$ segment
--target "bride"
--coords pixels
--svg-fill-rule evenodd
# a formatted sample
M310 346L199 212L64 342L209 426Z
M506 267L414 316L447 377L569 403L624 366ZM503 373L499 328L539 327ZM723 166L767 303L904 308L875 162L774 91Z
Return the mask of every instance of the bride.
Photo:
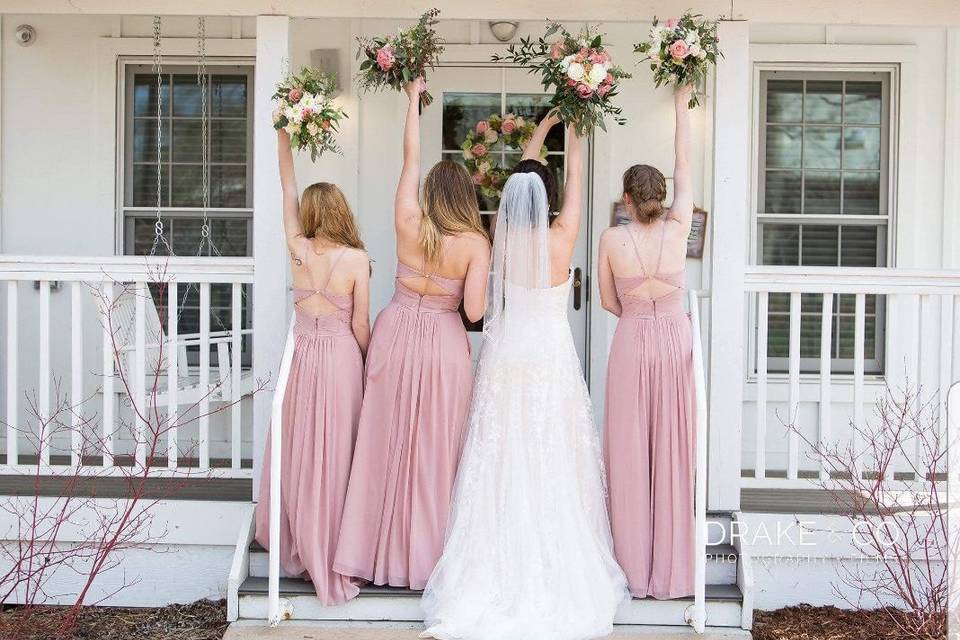
M464 451L460 466L444 551L425 589L423 599L427 628L421 636L447 640L577 640L610 634L615 610L627 594L624 576L614 557L606 510L601 452L590 402L566 314L571 282L569 268L580 222L582 140L570 128L564 206L551 226L544 182L534 173L514 173L504 185L495 231L490 302L484 320L485 341L478 368Z

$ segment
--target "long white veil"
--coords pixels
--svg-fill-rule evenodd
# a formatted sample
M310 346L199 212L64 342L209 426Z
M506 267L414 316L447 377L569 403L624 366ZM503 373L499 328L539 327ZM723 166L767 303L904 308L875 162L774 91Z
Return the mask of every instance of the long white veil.
M541 178L531 173L515 173L507 180L503 189L497 216L491 269L488 304L484 318L484 332L487 340L496 340L504 336L515 321L523 322L525 306L531 301L531 290L548 288L550 284L549 223L547 194Z

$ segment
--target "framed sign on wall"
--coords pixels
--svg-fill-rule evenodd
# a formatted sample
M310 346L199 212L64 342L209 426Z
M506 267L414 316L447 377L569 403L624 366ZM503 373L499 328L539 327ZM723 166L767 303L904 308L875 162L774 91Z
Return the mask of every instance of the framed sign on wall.
M691 229L687 241L687 258L702 258L704 249L707 217L707 211L695 205L693 215ZM611 216L611 226L615 226L627 224L632 221L632 217L622 201L618 201L613 204Z

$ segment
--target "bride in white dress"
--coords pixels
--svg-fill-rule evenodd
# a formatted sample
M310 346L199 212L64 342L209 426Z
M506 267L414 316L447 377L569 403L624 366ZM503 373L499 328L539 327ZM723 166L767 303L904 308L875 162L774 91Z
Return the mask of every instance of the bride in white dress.
M566 313L571 284L569 266L580 223L582 139L569 131L565 203L553 225L549 224L547 198L543 182L533 173L515 173L504 185L495 231L490 300L484 322L485 342L478 367L465 445L458 476L444 551L425 589L423 599L427 629L421 636L449 640L578 640L610 634L616 608L627 596L625 577L614 557L606 508L601 449L590 402Z

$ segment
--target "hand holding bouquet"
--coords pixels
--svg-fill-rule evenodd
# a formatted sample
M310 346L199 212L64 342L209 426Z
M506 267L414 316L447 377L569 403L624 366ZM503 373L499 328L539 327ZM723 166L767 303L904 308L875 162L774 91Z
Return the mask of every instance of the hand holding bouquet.
M276 106L273 112L273 123L275 130L283 129L290 135L291 147L300 151L309 148L313 162L327 150L339 154L341 150L335 139L339 121L347 117L344 111L334 105L330 96L335 91L336 83L332 76L305 67L297 74L290 74L279 84L272 98Z
M499 145L524 151L536 128L535 123L515 114L509 113L502 117L494 114L484 120L480 120L468 134L460 146L464 162L474 182L484 197L491 198L499 197L504 183L511 173L509 169L499 166L496 156L490 153ZM545 162L548 147L542 145L538 154L541 162Z
M715 64L718 57L723 57L718 47L717 22L704 19L701 15L686 13L678 19L668 19L661 23L654 17L649 40L635 45L635 52L646 54L646 59L651 61L650 67L654 74L654 79L657 87L667 84L678 86L693 85L694 89L688 103L688 108L695 108L699 103L699 96L696 87L702 86L710 65Z
M434 29L439 13L439 9L432 9L422 15L416 25L393 36L366 38L356 38L359 44L357 59L362 59L358 80L360 87L366 90L377 90L388 87L398 91L418 77L426 78L426 69L435 67L443 50L442 42ZM421 106L428 106L432 101L430 94L424 89L420 96Z
M493 56L494 61L515 63L529 68L530 72L540 72L543 88L555 91L550 103L563 122L574 125L579 136L588 134L596 127L606 130L603 117L610 115L617 124L625 124L626 119L621 116L621 109L613 104L612 98L617 95L618 81L631 76L612 63L612 57L604 47L602 35L586 28L575 36L557 23L551 23L544 36L535 41L525 37L518 45L510 45L507 56ZM559 32L562 37L550 43L546 39Z

